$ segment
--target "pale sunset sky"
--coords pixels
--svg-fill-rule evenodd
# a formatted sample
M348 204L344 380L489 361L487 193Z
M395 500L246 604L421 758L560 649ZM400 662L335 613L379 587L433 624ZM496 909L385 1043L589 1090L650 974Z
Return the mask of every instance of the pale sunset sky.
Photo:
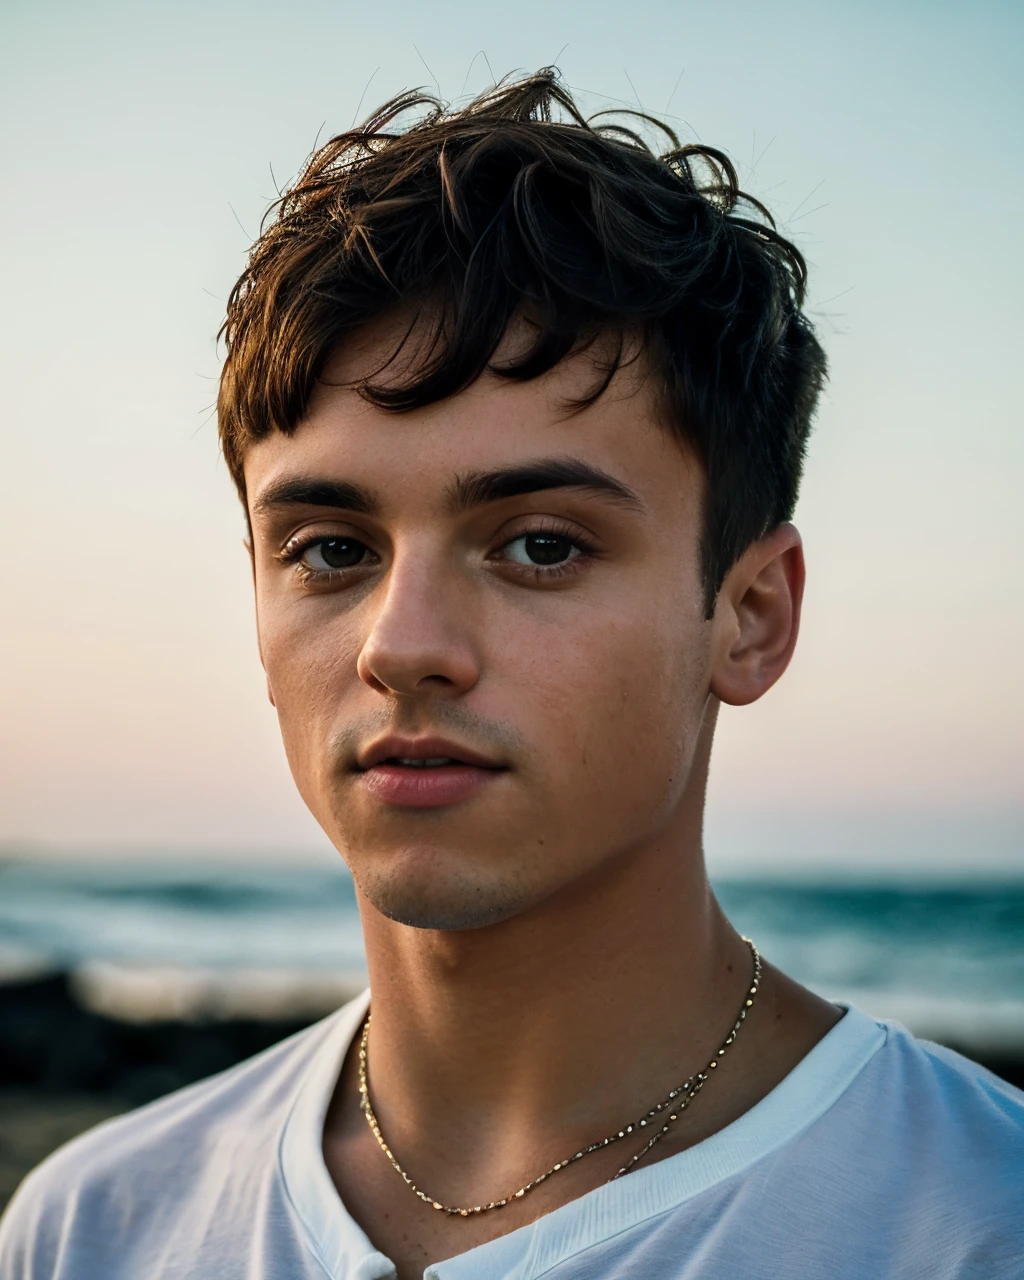
M2 380L0 720L0 849L320 856L326 842L294 793L258 669L241 513L218 452L213 414L223 304L268 202L315 145L399 89L436 83L449 99L484 88L491 76L557 62L588 108L638 104L735 157L745 186L768 203L811 262L811 309L831 359L831 378L812 442L797 522L806 539L810 578L802 639L791 672L757 707L724 712L711 785L709 843L713 860L771 869L791 859L823 866L1020 867L1024 860L1024 435L1020 397L1024 260L1019 224L1024 201L1024 6L1007 3L700 3L636 0L632 3L322 3L311 0L142 4L8 0L0 9Z

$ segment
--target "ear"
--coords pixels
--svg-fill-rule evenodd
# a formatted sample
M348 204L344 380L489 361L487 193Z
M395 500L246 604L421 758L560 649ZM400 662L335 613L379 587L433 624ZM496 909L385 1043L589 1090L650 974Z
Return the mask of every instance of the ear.
M261 665L263 667L266 679L266 685L268 698L272 706L277 707L269 678L266 674L266 669L262 651L262 646L259 627L259 615L254 550L251 535L242 542L248 554L253 583L254 602L256 603L256 628L258 649Z
M713 622L713 651L711 692L728 705L746 705L760 698L781 676L789 664L797 639L805 579L805 567L800 533L787 522L750 546L729 571L717 598Z

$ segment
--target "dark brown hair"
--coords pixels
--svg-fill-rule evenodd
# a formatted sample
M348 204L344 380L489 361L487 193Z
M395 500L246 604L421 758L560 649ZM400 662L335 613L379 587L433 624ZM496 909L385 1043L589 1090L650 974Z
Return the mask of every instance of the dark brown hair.
M222 332L227 349L218 402L220 438L229 469L244 499L242 464L247 445L271 432L295 430L328 357L349 334L403 305L429 321L431 336L404 382L377 384L372 375L357 386L363 397L396 413L453 396L488 369L508 379L532 379L603 334L619 334L618 357L607 362L587 403L601 395L623 357L623 334L639 332L652 376L659 380L667 426L697 452L708 477L701 564L709 612L728 569L750 543L793 514L811 419L825 372L825 357L802 310L807 269L799 251L778 233L765 207L739 190L736 171L725 154L704 145L682 145L670 128L647 117L629 122L663 129L672 149L659 157L633 127L599 118L586 120L553 69L501 86L457 110L418 92L394 98L358 128L337 135L314 153L300 177L273 207L232 294ZM493 363L496 350L514 317L526 315L534 329L533 343L511 362ZM409 112L419 113L408 128L398 124Z

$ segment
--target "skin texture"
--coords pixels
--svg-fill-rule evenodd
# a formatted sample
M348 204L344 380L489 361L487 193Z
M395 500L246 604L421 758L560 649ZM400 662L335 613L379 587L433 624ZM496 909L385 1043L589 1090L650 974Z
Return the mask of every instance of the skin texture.
M449 401L399 416L375 409L342 383L385 362L397 330L385 324L339 352L294 436L276 433L252 446L245 462L261 655L298 790L351 868L359 894L373 999L369 1085L387 1142L419 1185L445 1202L469 1206L507 1195L548 1166L637 1117L708 1060L731 1026L750 980L750 953L720 911L705 878L700 825L717 706L755 701L783 674L796 642L804 574L800 535L787 524L751 547L729 573L711 620L705 618L698 557L704 477L698 463L663 426L642 359L622 371L594 406L570 416L564 403L592 385L593 356L579 354L533 382L513 383L488 375ZM383 1157L358 1110L351 1053L325 1125L324 1160L349 1210L405 1277L421 1276L424 1266L520 1226L605 1182L642 1142L622 1143L582 1160L505 1211L453 1220L418 1202ZM738 1117L776 1084L840 1016L838 1011L767 966L761 995L733 1050L690 1111L648 1159L668 1157ZM467 800L431 809L382 803L356 765L389 732L415 739L440 734L498 766ZM570 485L457 507L452 498L473 474L571 458L613 478L631 497ZM372 512L268 499L296 480L352 486L374 500ZM314 538L356 539L368 552L352 569L316 577L323 556L300 545ZM522 562L525 534L572 538L576 547L555 574Z

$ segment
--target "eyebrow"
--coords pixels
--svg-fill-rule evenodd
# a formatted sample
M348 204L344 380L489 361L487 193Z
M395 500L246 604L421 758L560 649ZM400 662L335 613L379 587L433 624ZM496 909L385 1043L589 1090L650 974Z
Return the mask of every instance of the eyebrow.
M644 505L639 495L625 484L602 470L575 458L555 458L541 460L515 467L501 468L485 472L471 472L458 477L449 490L450 506L456 514L473 507L527 494L562 488L574 488L587 490L638 510L644 510Z
M585 489L640 511L644 509L643 501L634 490L601 469L576 458L554 458L483 472L470 472L458 477L448 489L449 507L455 515L472 508L528 494L563 488ZM292 477L270 485L253 503L253 515L262 516L277 508L302 505L333 508L371 516L380 514L381 503L376 493L350 482L313 477Z
M275 508L302 505L335 508L371 516L379 513L380 503L376 495L369 490L348 482L309 477L294 477L271 485L253 502L253 515L263 515Z

